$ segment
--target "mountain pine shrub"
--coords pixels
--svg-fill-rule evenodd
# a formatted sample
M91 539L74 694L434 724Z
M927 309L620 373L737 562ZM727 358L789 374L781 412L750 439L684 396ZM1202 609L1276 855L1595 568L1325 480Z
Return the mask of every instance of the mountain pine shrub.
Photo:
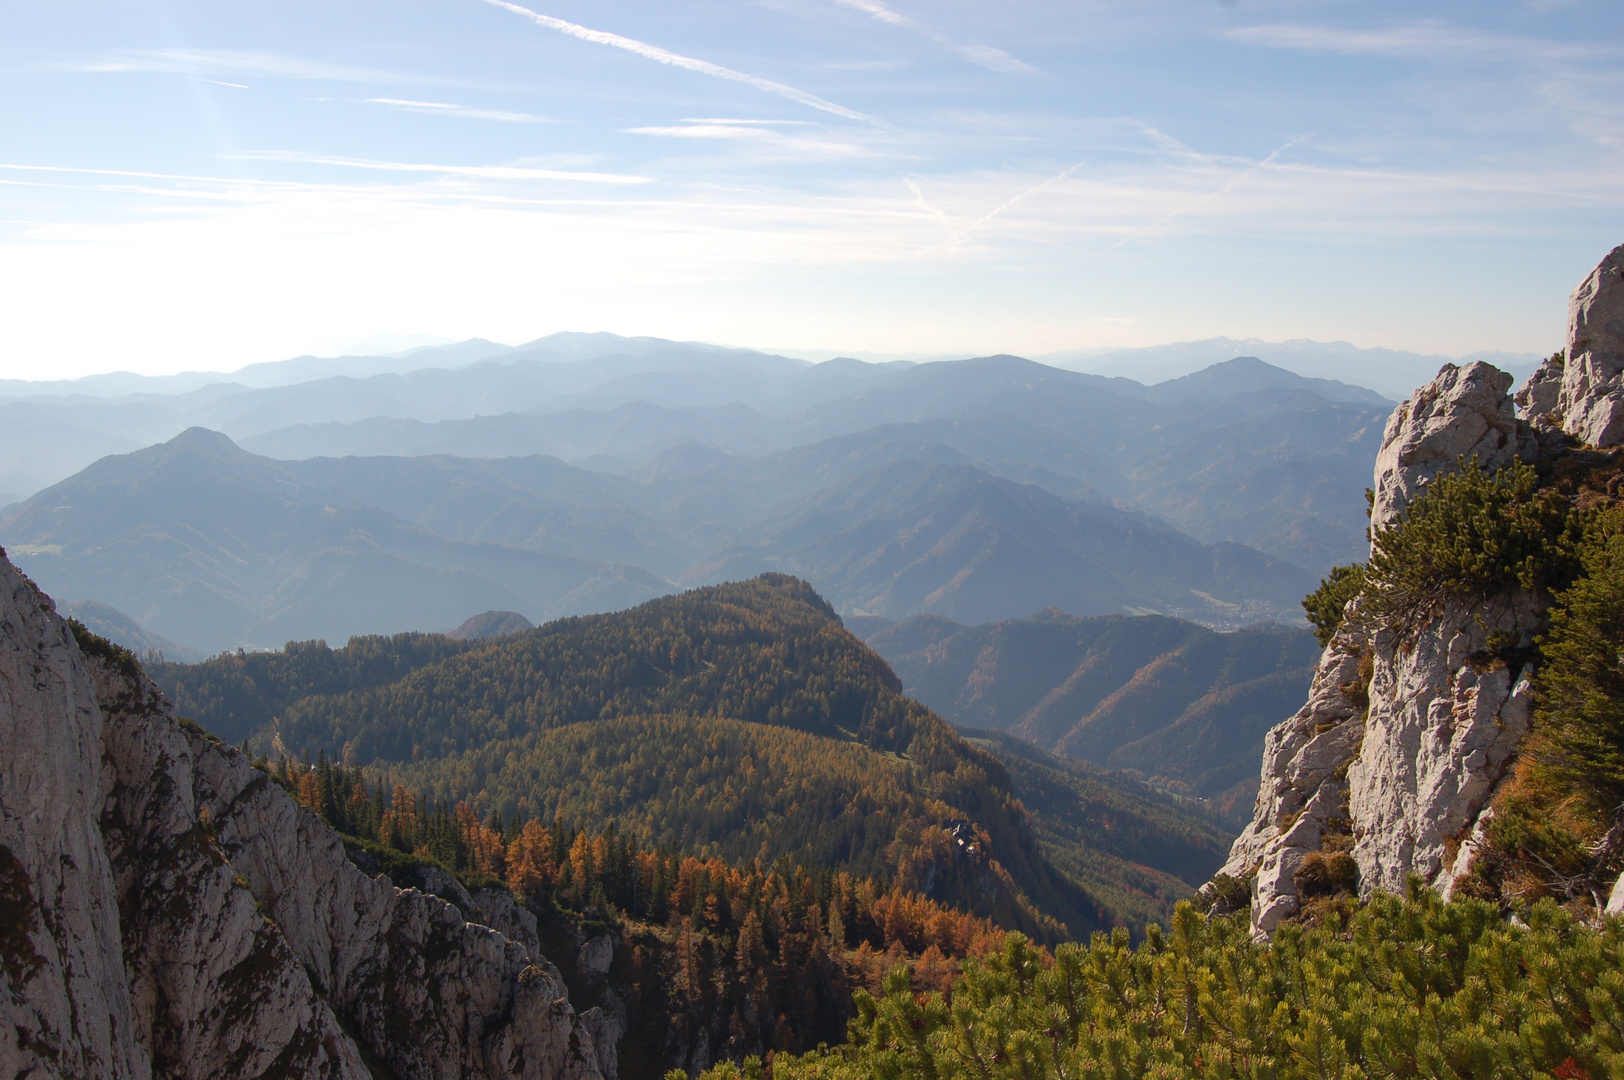
M1315 635L1321 646L1327 646L1341 624L1347 604L1363 590L1365 582L1365 567L1362 563L1334 567L1321 582L1318 588L1301 601L1308 619L1315 628Z
M1613 920L1593 930L1548 900L1528 908L1522 925L1506 921L1492 904L1470 900L1444 904L1434 893L1418 892L1410 900L1380 895L1361 909L1339 908L1316 927L1283 926L1271 944L1254 943L1244 917L1203 919L1188 903L1179 906L1169 935L1154 926L1136 949L1123 931L1045 953L1015 934L987 958L967 960L949 995L919 990L904 967L892 971L879 998L860 992L847 1046L772 1061L773 1080L1024 1080L1226 1078L1313 1080L1385 1077L1600 1079L1624 1074L1624 922ZM738 1080L737 1067L721 1065L706 1080Z
M1580 571L1579 548L1585 515L1557 491L1541 487L1535 468L1518 463L1487 474L1475 459L1462 457L1459 471L1438 476L1393 526L1373 532L1371 556L1365 570L1365 610L1380 624L1411 633L1453 598L1478 603L1506 590L1551 591L1567 586Z
M1612 506L1589 517L1579 555L1583 575L1554 598L1550 630L1541 643L1542 662L1536 666L1536 711L1533 731L1521 753L1514 776L1499 797L1489 836L1491 848L1475 869L1477 891L1510 899L1547 895L1600 907L1624 865L1624 652L1624 507Z

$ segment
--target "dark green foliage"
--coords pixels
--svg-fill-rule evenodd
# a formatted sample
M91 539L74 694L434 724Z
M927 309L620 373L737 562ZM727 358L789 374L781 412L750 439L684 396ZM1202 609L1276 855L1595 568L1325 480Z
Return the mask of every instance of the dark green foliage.
M95 657L106 662L122 675L132 680L139 679L143 672L141 664L131 651L92 632L80 621L69 618L68 624L78 646L85 655Z
M1407 901L1380 895L1364 908L1315 928L1283 927L1271 945L1253 943L1245 919L1204 919L1186 905L1176 913L1171 935L1153 934L1135 950L1123 933L1057 949L1052 963L1016 936L983 962L969 961L949 1004L936 994L917 994L903 973L893 977L878 1000L859 993L849 1046L773 1061L774 1080L933 1080L974 1076L983 1080L1239 1078L1278 1080L1373 1077L1427 1077L1484 1080L1543 1077L1599 1079L1624 1073L1624 922L1593 931L1547 901L1526 912L1527 927L1510 926L1491 905L1471 900L1447 904L1428 893ZM713 1080L729 1076L722 1066L707 1075Z
M377 688L292 703L280 716L283 743L299 752L344 752L353 759L406 761L449 754L542 729L619 715L674 713L720 716L799 729L834 738L853 738L880 749L902 752L924 729L943 727L927 710L907 700L887 665L842 628L832 610L805 582L775 574L655 600L624 612L559 620L531 632L500 639Z
M1341 624L1346 605L1363 590L1365 582L1365 567L1362 563L1333 567L1316 590L1303 599L1302 604L1309 622L1315 627L1315 635L1321 646L1327 646Z
M1591 813L1607 819L1624 806L1624 508L1614 508L1599 514L1588 530L1581 557L1584 575L1559 597L1542 651L1545 663L1539 673L1538 756L1544 768L1586 802Z
M1439 475L1408 508L1399 523L1373 533L1371 558L1366 568L1366 609L1378 622L1407 632L1416 628L1452 597L1474 603L1514 588L1541 592L1565 587L1579 571L1578 550L1583 515L1555 490L1541 488L1533 466L1517 464L1488 475L1474 459L1463 458L1458 472Z
M1197 895L1194 902L1197 909L1209 915L1218 916L1249 912L1251 900L1252 886L1251 881L1236 878L1230 875L1218 874L1205 884Z
M281 652L225 653L196 665L159 662L150 664L149 674L183 714L194 717L219 736L234 744L261 734L292 702L309 695L351 692L393 682L429 664L466 652L479 643L452 640L442 635L415 633L351 638L346 646L332 651L324 641L289 642Z
M1501 789L1489 833L1491 849L1474 867L1475 891L1509 900L1545 895L1600 906L1624 865L1624 836L1618 826L1624 807L1624 555L1624 507L1615 506L1590 516L1581 553L1584 575L1557 596L1551 614L1551 629L1541 644L1542 661L1535 669L1537 707L1533 732L1524 747L1512 779Z

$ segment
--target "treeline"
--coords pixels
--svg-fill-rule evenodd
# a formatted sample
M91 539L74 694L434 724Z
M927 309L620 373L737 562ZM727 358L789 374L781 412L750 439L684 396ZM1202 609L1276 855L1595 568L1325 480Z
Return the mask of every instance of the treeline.
M1137 949L1122 932L1060 947L1051 955L1013 934L998 953L968 963L949 994L921 993L900 968L877 997L859 992L849 1045L800 1056L776 1055L767 1063L773 1080L939 1080L956 1077L1004 1080L1251 1078L1258 1080L1354 1080L1361 1077L1596 1080L1624 1075L1624 922L1614 919L1594 930L1548 900L1524 909L1520 923L1507 922L1493 904L1471 900L1446 903L1423 892L1408 900L1379 895L1363 908L1344 903L1316 927L1284 926L1270 945L1251 941L1245 916L1207 919L1181 904L1169 935L1154 929ZM706 1072L704 1080L739 1080L741 1069L729 1062ZM743 1077L765 1073L760 1059L744 1062Z
M460 655L419 668L396 682L334 694L318 691L286 705L277 728L287 750L309 756L322 751L349 761L410 761L443 756L543 729L622 715L668 713L720 716L860 741L880 750L905 751L918 736L948 731L940 718L902 696L899 682L882 659L843 629L831 608L804 582L782 575L764 575L757 579L696 590L652 601L623 612L559 620L529 632L491 641Z
M143 668L175 704L180 714L194 718L214 734L234 744L258 735L263 740L273 721L295 701L313 695L348 693L394 682L423 667L467 651L479 643L454 640L443 635L411 632L387 636L355 636L342 649L330 649L325 641L288 642L280 652L224 653L201 663L188 665L149 659Z

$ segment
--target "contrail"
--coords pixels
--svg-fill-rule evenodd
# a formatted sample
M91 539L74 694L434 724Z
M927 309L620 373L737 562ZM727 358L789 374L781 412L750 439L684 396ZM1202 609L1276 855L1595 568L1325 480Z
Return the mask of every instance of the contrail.
M1076 164L1029 189L1018 194L1003 204L990 211L954 236L921 251L913 257L916 260L940 248L956 245L972 232L995 217L1019 203L1026 198L1043 190L1056 182L1069 177L1075 170L1082 167L1086 161Z
M539 25L584 40L621 49L657 62L748 85L820 110L854 120L868 120L872 118L793 87L754 76L698 59L680 55L647 43L608 32L595 30L539 13L506 0L486 0L486 2L527 18Z

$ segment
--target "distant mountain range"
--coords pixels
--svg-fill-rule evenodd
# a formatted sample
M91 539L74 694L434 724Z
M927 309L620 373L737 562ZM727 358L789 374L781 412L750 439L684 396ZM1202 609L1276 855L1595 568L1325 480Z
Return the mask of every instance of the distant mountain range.
M851 627L890 662L909 694L961 728L1005 731L1065 757L1137 774L1158 785L1216 801L1220 809L1244 821L1256 790L1256 769L1264 733L1299 707L1321 651L1311 631L1265 625L1224 633L1163 616L1078 618L1052 610L1034 617L967 627L937 616L917 616L894 624L880 619L850 619Z
M480 341L415 356L444 366L274 386L210 385L176 394L34 396L1 406L0 488L71 465L84 470L0 511L0 542L53 593L113 605L150 632L203 650L370 632L445 629L484 609L513 610L532 620L617 607L680 588L773 570L805 575L845 613L901 618L928 612L975 624L1059 606L1078 615L1155 612L1219 626L1301 617L1297 602L1327 566L1359 557L1365 547L1364 489L1390 403L1368 389L1300 376L1243 356L1155 386L1066 371L1010 356L924 364L801 361L740 350L602 335L563 335L495 355Z
M1539 354L1490 351L1454 357L1383 348L1361 348L1348 343L1295 339L1282 342L1218 337L1209 339L1136 348L1101 348L1064 351L1040 355L1034 358L1058 366L1110 376L1124 376L1148 382L1171 379L1197 371L1234 356L1249 355L1303 376L1342 379L1356 372L1358 382L1397 400L1407 397L1415 387L1430 381L1445 362L1463 365L1480 359L1511 372L1521 381L1543 359Z

